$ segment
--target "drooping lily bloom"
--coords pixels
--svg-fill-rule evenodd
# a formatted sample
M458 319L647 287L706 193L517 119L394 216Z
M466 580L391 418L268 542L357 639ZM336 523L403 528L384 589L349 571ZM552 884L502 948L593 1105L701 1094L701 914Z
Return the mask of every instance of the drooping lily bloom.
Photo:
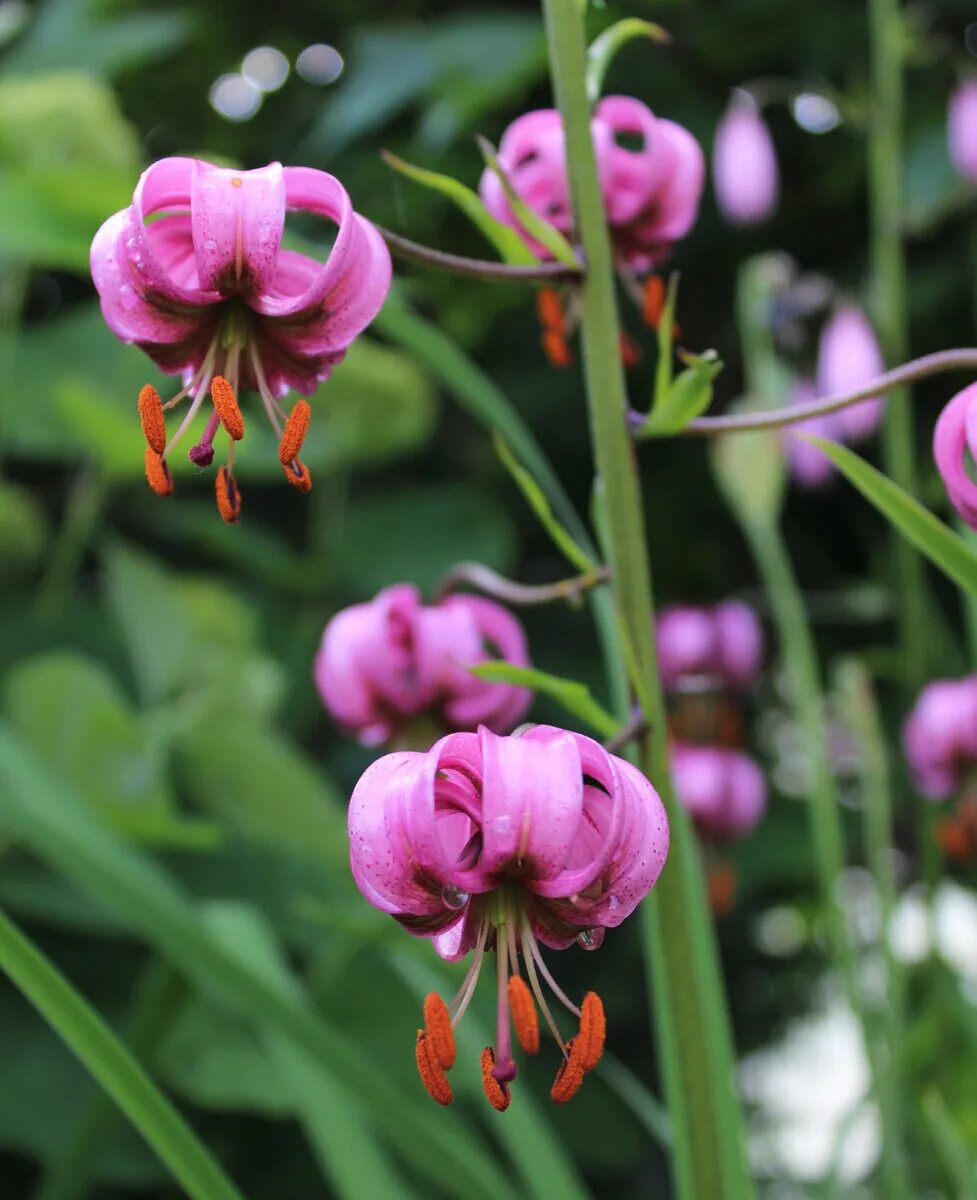
M644 272L668 256L674 243L686 235L696 219L704 178L704 159L698 143L688 131L676 123L655 117L643 102L624 96L607 96L597 104L591 126L605 210L618 262L632 272ZM571 211L562 120L556 109L532 111L516 119L506 130L499 145L498 161L520 199L565 235L573 237L573 216ZM548 257L546 250L521 227L495 171L485 170L478 189L489 213L517 230L537 256Z
M475 677L465 668L497 658L518 666L530 666L524 630L511 612L495 602L479 596L456 593L432 605L423 604L418 590L410 584L397 584L382 591L372 601L340 611L326 626L314 666L314 677L322 702L335 719L367 745L379 745L396 736L413 717L432 717L444 731L473 730L482 724L501 734L513 728L527 711L533 695L527 689L506 683L486 682Z
M785 427L782 435L787 454L788 467L792 476L804 488L817 488L825 485L834 475L834 467L829 458L817 447L800 435L809 434L831 441L842 440L842 431L836 412L820 415ZM818 392L812 380L801 379L795 385L790 395L790 404L802 404L817 399Z
M947 134L949 153L954 166L961 177L969 183L977 183L977 78L969 78L958 86L951 96L948 112Z
M662 610L656 625L656 637L662 682L666 689L675 689L693 677L705 679L714 685L748 688L755 680L760 670L763 653L763 631L752 609L739 601L727 601L712 608L677 606Z
M758 765L746 754L724 747L689 745L674 742L671 749L672 777L677 797L692 817L701 835L719 841L743 837L757 826L766 808L767 795L764 777Z
M968 471L967 456L968 448L972 459L977 460L977 384L971 384L953 397L943 410L935 426L933 448L934 458L947 490L949 498L963 519L973 528L977 529L977 485Z
M433 992L424 1003L425 1029L417 1031L416 1060L423 1082L434 1099L446 1105L453 1097L445 1072L455 1062L454 1029L466 1011L488 952L496 952L498 1015L495 1045L484 1050L481 1061L483 1084L490 1103L499 1110L507 1109L517 1068L512 1053L512 1029L524 1053L538 1052L540 1011L564 1055L550 1095L557 1104L569 1100L600 1057L604 1039L604 1012L597 994L589 991L578 1008L561 990L544 961L540 947L597 949L607 928L621 924L657 881L667 854L669 833L665 810L654 788L636 769L585 736L539 725L518 736L498 737L487 730L446 736L425 753L401 752L386 755L370 766L355 787L348 810L352 874L365 899L418 936L430 938L440 956L453 962L474 951L470 969L450 1005ZM564 1043L543 986L580 1021L576 1035Z
M958 680L942 680L930 684L923 689L903 728L903 748L917 787L924 796L933 799L945 799L959 790L966 768L977 768L977 674Z
M385 300L391 277L390 256L377 230L353 210L349 196L336 178L318 170L274 163L254 171L227 170L192 158L172 157L156 162L141 175L130 207L107 218L91 247L91 271L107 324L120 339L140 346L166 374L181 374L184 387L164 405L155 389L147 385L140 394L139 411L147 441L146 472L152 490L167 496L174 487L166 459L210 395L214 406L200 440L188 451L192 463L207 467L214 457L213 439L222 425L232 442L227 463L216 476L217 502L224 520L237 520L241 497L232 472L233 444L244 435L244 422L237 400L241 389L257 390L280 443L279 456L287 480L304 492L312 483L298 456L310 418L309 404L300 399L287 415L279 403L291 389L309 396L343 358L350 343L371 322ZM285 213L294 209L318 215L336 226L333 247L324 263L282 245ZM189 408L176 433L167 437L164 413L183 400Z
M884 360L873 329L862 311L854 305L847 304L840 307L825 324L819 342L817 383L819 395L825 397L852 391L869 383L884 372ZM855 442L868 438L878 427L884 414L884 397L873 397L838 410L833 416L843 438Z
M753 97L741 89L736 89L716 131L712 162L712 177L718 207L728 222L735 225L753 225L768 219L776 210L779 192L779 171L773 142L768 128Z

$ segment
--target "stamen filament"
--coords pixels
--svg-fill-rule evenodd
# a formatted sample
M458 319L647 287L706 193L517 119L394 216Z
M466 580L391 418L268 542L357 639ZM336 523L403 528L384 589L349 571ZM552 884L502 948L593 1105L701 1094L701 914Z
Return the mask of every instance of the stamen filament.
M508 961L508 946L503 929L496 932L496 946L498 973L497 978L497 1031L495 1051L496 1061L493 1071L494 1077L502 1083L515 1077L516 1068L511 1052L511 1036L508 991L509 966Z
M459 991L449 1007L454 1009L452 1027L457 1028L474 994L484 956L487 933L487 923L483 922L479 933L473 961Z
M579 1018L582 1011L569 999L556 981L547 967L535 939L530 932L530 947L532 956L539 967L541 973L554 994L569 1011Z
M524 917L522 934L523 956L533 993L550 1031L565 1057L567 1050L545 998L536 972L534 960L535 956L532 952L535 945L535 941L529 926L528 918ZM531 953L526 953L528 945Z

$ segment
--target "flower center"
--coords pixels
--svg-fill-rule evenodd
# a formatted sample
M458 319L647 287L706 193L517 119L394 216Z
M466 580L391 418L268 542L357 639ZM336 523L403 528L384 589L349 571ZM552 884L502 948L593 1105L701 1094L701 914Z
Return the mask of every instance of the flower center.
M209 395L213 408L201 437L187 452L192 464L206 469L214 460L214 438L222 427L229 439L227 460L218 470L214 484L218 509L225 522L236 523L241 510L241 494L233 473L235 444L243 438L246 426L238 402L239 386L250 386L259 392L267 417L279 441L278 456L287 480L301 492L308 492L313 484L308 470L298 457L310 425L311 409L306 399L298 399L287 416L269 385L254 337L249 337L252 319L247 309L237 301L227 301L202 361L184 387L164 404L156 389L148 384L140 392L138 408L146 443L145 468L149 485L158 495L167 496L173 492L173 481L167 459L198 414ZM175 434L167 439L165 413L185 400L190 404Z
M454 1098L446 1073L455 1062L455 1031L470 1003L488 950L495 949L497 964L497 1024L495 1045L483 1049L481 1062L483 1088L491 1106L502 1112L511 1104L510 1084L517 1075L517 1065L512 1055L512 1032L523 1053L535 1055L540 1048L540 1012L561 1052L561 1062L551 1090L551 1099L559 1105L568 1102L579 1088L586 1073L594 1069L601 1058L605 1037L605 1017L602 1002L595 992L589 992L577 1008L554 980L544 961L519 892L516 886L506 886L473 902L472 914L479 922L474 957L462 984L449 1005L433 991L424 1000L424 1028L418 1030L415 1048L416 1063L424 1086L437 1103L448 1104ZM551 993L579 1021L576 1036L564 1042L541 983L546 982ZM526 976L520 971L520 955Z

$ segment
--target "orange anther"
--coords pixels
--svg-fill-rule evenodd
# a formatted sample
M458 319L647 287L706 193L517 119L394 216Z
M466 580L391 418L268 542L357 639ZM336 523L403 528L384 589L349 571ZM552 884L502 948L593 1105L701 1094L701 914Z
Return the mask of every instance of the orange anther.
M426 1032L418 1029L415 1047L415 1055L418 1072L427 1091L436 1102L445 1106L452 1102L453 1093L442 1068L433 1053Z
M456 1054L455 1039L449 1009L442 997L436 993L432 992L426 996L423 1006L423 1012L429 1051L444 1070L450 1069L454 1064Z
M216 502L221 516L226 523L232 524L237 522L241 509L241 496L231 471L226 465L220 467L217 473L215 481Z
M539 320L544 330L562 335L565 331L565 315L558 294L551 288L542 288L537 294L537 312Z
M575 1051L575 1038L567 1043L568 1056L562 1061L551 1089L551 1098L554 1103L560 1105L567 1103L576 1093L583 1082L584 1070L579 1061L579 1056Z
M939 845L948 859L955 862L967 863L973 860L976 847L971 831L965 823L952 817L940 821L936 830L936 838Z
M148 446L145 452L145 472L150 487L157 495L168 496L172 494L174 485L168 466L160 454Z
M552 331L545 331L542 336L541 343L544 352L551 365L558 368L565 368L572 364L573 356L568 343L563 334Z
M538 1017L532 994L526 982L519 975L511 975L508 982L508 994L511 1015L516 1036L520 1046L525 1053L536 1054L539 1049L540 1039Z
M602 1002L596 993L588 991L582 1002L578 1036L573 1039L574 1053L583 1071L588 1072L594 1069L600 1060L604 1047L606 1032L606 1020Z
M711 910L717 918L725 918L734 910L737 888L737 876L735 868L729 863L717 863L709 870L707 882L708 898Z
M490 1046L482 1050L481 1064L483 1087L486 1096L493 1108L500 1112L506 1111L511 1102L511 1094L507 1083L499 1082L492 1073L495 1062L494 1051Z
M640 363L642 356L642 351L640 345L627 332L622 330L619 341L621 360L626 369L632 369Z
M647 277L644 283L643 292L642 318L646 325L653 329L657 329L663 312L666 295L666 290L664 282L660 276L652 274Z
M307 400L301 399L295 403L288 417L279 447L279 458L283 467L288 467L297 457L305 440L311 417L311 408Z
M294 459L283 468L286 478L290 484L302 492L307 493L312 489L312 479L307 467L299 459Z
M143 432L149 448L158 455L162 455L166 445L165 421L161 398L157 390L151 385L147 384L140 391L138 401L138 409Z
M215 375L211 382L210 391L212 400L220 418L222 425L233 440L238 441L244 437L244 419L231 386L227 380L221 375Z

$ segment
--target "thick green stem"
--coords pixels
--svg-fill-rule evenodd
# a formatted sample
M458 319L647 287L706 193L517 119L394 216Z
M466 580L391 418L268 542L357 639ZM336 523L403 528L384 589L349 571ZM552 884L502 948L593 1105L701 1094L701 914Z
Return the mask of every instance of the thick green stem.
M868 0L873 98L869 151L869 182L873 313L888 364L904 362L908 349L906 265L902 234L902 147L905 35L900 0ZM925 581L921 556L901 536L894 535L900 610L900 639L908 686L917 687L925 677L927 660ZM884 429L884 457L887 473L910 494L918 496L918 476L914 449L913 414L904 394L890 393Z
M659 683L652 624L652 591L637 465L627 423L627 399L620 355L613 264L590 131L590 111L585 88L586 46L580 0L543 0L555 97L564 121L572 202L587 269L582 291L584 369L596 470L601 481L606 539L617 609L647 691L649 731L641 740L641 764L660 790L669 811L673 845L665 871L644 910L652 972L658 1041L673 1128L673 1160L677 1195L686 1200L721 1200L753 1194L745 1163L740 1111L734 1087L732 1048L714 934L707 911L701 866L690 822L672 796L669 779L664 704Z

